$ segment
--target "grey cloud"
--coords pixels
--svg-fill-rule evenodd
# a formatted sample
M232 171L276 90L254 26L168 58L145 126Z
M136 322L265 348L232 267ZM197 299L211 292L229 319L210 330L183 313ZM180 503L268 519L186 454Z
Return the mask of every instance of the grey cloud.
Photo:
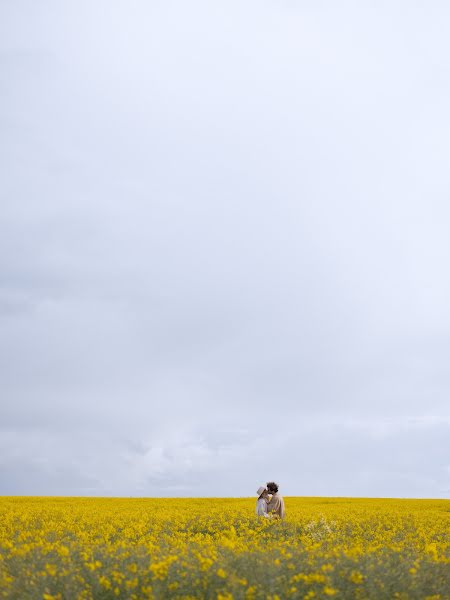
M253 494L252 481L262 482L276 475L286 494L316 495L393 496L423 497L423 488L429 497L444 497L448 491L450 464L442 451L449 434L449 421L406 419L368 423L348 420L330 423L323 419L304 421L296 417L295 430L280 419L275 429L281 434L267 442L274 429L241 431L235 432L217 427L217 435L211 440L200 428L180 426L162 434L157 432L144 442L125 438L120 433L72 434L63 436L53 433L44 436L39 432L28 434L7 433L3 436L1 469L2 477L2 493L29 493L61 493L62 486L71 493L139 496L144 495L249 495Z
M0 7L0 203L0 427L4 493L144 493L243 494L269 472L294 493L397 495L446 495L445 465L430 439L440 439L442 456L449 455L447 441L450 341L448 141L450 137L447 22L450 9L441 1L431 12L421 3L380 3L376 7L348 1L338 6L308 3L136 3L132 9L123 2L23 2ZM402 424L381 443L365 435L374 423ZM337 470L332 457L338 457L350 467ZM43 463L32 462L38 447ZM429 424L418 429L410 419Z

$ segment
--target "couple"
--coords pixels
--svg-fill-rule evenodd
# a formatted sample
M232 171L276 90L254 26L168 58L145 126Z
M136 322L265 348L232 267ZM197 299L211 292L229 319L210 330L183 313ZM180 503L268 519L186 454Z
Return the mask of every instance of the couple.
M283 497L278 492L278 485L273 482L268 482L266 488L261 486L257 491L258 498L256 508L256 516L269 518L276 517L283 519L285 518L285 509Z

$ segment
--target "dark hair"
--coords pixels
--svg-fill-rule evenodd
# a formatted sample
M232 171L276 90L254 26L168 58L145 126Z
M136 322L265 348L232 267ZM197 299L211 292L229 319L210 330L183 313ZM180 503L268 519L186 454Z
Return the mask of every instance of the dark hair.
M273 492L274 493L278 492L278 485L274 482L268 482L267 484L267 488L269 492Z

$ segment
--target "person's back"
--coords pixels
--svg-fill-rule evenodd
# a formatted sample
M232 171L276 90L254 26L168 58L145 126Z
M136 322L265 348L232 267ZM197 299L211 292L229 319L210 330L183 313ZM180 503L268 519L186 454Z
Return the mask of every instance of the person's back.
M267 484L267 491L273 495L267 507L268 512L278 516L279 518L284 519L286 515L285 510L284 500L282 496L278 492L278 485L272 481Z

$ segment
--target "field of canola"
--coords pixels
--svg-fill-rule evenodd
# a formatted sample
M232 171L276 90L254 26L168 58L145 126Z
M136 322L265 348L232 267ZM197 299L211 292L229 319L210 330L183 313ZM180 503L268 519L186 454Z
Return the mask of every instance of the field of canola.
M286 498L287 518L285 522L257 520L254 514L255 499L151 499L0 497L0 598L23 600L50 600L203 598L216 600L249 599L283 600L287 598L318 599L450 599L450 500L382 500L331 498Z

